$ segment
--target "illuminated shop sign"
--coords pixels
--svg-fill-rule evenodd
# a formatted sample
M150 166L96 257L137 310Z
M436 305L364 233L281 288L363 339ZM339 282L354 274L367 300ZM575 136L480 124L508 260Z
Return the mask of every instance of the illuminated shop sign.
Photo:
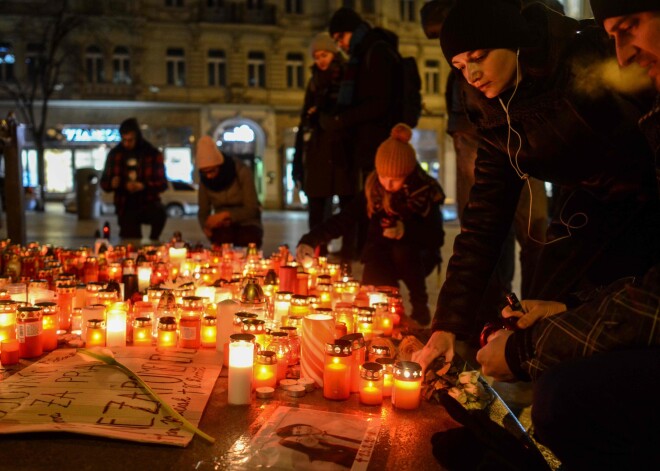
M68 142L84 143L99 142L120 142L121 138L118 128L102 128L80 127L68 127L61 130L61 134L65 137Z
M223 140L229 142L243 142L248 143L253 142L255 138L255 134L253 130L249 126L245 125L246 124L236 127L232 130L223 132Z

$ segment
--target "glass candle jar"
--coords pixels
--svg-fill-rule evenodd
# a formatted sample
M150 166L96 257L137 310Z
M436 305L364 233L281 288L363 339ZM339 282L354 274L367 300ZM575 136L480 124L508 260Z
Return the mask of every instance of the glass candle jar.
M353 393L358 393L360 381L359 368L366 360L366 346L364 336L360 333L353 334L348 334L340 340L346 340L351 342L352 350L351 359L352 357L351 370L351 382L350 391Z
M265 349L266 350L274 352L277 358L277 380L278 382L286 378L287 371L290 360L290 347L287 333L280 331L278 332L272 332L270 341Z
M176 328L177 328L176 319L174 316L164 316L159 319L158 326L157 347L175 347L177 343L177 339Z
M382 365L375 362L367 362L360 366L360 381L359 394L361 403L367 405L380 405L383 401L383 382Z
M116 305L106 311L106 346L111 347L121 347L126 346L127 330L127 311Z
M82 317L81 324L82 328L81 335L81 339L85 339L88 337L86 335L88 322L93 319L100 319L105 320L105 314L106 306L102 304L96 304L87 306L82 309Z
M358 309L358 317L357 332L362 333L364 337L367 342L371 340L373 335L373 315L374 309L369 307L362 307Z
M187 348L196 349L201 347L201 313L193 311L185 311L181 316L179 323L179 339L178 343L180 348Z
M393 376L394 380L392 394L392 403L395 408L409 410L419 408L421 398L422 368L418 363L406 361L398 361L394 364L393 371Z
M7 300L0 300L0 341L8 339L16 339L16 318L18 305L15 301L6 299Z
M289 310L289 315L299 316L303 317L310 313L308 301L308 297L306 295L302 295L296 294L291 297L291 304Z
M17 309L17 338L19 342L19 354L21 358L34 358L43 354L43 333L42 317L43 311L41 308L33 306L19 306Z
M255 341L260 349L264 349L265 345L266 336L265 325L265 321L260 319L244 319L242 326L242 334L250 334L255 336Z
M229 351L228 384L228 403L234 405L242 405L251 403L251 399L253 376L255 341L254 335L248 334L232 334L230 338L228 347Z
M201 342L201 346L204 347L214 348L216 346L217 334L217 317L210 315L205 315L202 320Z
M378 358L386 357L390 357L391 355L390 347L385 345L376 345L372 344L369 349L368 361L372 362L376 362Z
M391 397L392 393L393 381L393 369L395 361L392 357L388 357L377 358L376 363L379 363L383 368L383 397Z
M319 306L325 308L332 308L332 284L328 283L318 283L316 287L316 294L319 300Z
M150 317L136 317L133 322L133 346L152 346L152 321Z
M55 350L58 345L57 333L59 325L59 313L58 304L54 302L39 302L34 305L42 309L42 331L43 349L46 353Z
M289 344L289 365L295 365L299 363L300 357L300 352L301 346L300 339L298 333L298 329L293 326L284 326L279 329L283 332L287 333Z
M260 387L270 387L275 388L278 381L277 377L278 361L277 355L274 351L266 350L262 350L257 353L254 369L254 374L253 389L256 389Z
M333 343L326 344L324 368L323 373L323 397L330 400L347 400L350 396L352 356L351 349L351 343L348 341L338 340Z
M345 324L347 330L347 334L355 333L355 322L357 311L351 303L340 302L335 304L335 312L336 322L341 322Z
M89 319L86 324L86 334L85 341L87 347L105 346L105 321L102 319Z
M293 293L289 291L279 291L275 293L275 297L273 303L273 319L276 325L285 325L289 315L289 311L291 304Z
M73 302L76 292L76 284L66 284L57 286L56 290L57 294L57 303L59 307L59 330L64 331L69 331L70 329L71 318L73 307Z
M234 314L234 319L233 323L234 327L234 333L242 333L243 329L243 322L246 320L250 320L257 319L258 315L254 313L239 311Z

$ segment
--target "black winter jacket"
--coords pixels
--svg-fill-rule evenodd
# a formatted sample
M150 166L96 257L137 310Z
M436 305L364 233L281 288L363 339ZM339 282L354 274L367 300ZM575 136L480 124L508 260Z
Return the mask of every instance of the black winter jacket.
M432 329L454 332L460 338L475 337L485 321L474 316L489 278L500 255L500 249L510 227L524 180L519 177L513 167L516 162L523 173L562 186L558 214L553 216L538 266L530 298L565 301L574 291L587 290L625 276L644 274L657 258L660 226L658 219L658 197L653 177L652 161L647 145L637 127L640 112L631 100L604 89L596 96L581 92L574 74L578 65L599 60L609 53L605 40L594 28L579 29L578 21L551 12L530 7L525 11L543 39L544 46L534 51L531 59L546 65L542 74L526 74L525 51L521 51L523 78L510 103L508 113L514 133L507 124L507 115L498 99L488 99L463 79L463 98L469 118L479 130L480 142L475 172L475 183L463 215L461 232L455 241L453 255L448 264L446 281L441 290ZM500 96L505 104L510 100L512 90ZM493 306L492 316L499 314L500 306Z

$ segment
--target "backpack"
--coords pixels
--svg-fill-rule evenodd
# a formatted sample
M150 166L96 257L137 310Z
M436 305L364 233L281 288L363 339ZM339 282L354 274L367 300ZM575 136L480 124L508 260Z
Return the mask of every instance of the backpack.
M421 90L422 85L421 79L415 58L411 57L401 57L399 54L400 59L402 92L401 97L401 121L405 123L412 128L417 126L423 108Z

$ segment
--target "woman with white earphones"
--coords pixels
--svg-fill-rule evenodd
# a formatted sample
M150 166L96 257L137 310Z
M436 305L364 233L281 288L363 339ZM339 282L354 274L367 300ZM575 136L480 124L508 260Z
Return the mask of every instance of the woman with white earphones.
M498 258L522 189L529 175L561 186L561 198L551 219L529 297L571 304L579 302L579 295L623 277L641 275L660 258L660 215L651 154L636 125L641 112L631 98L599 86L599 93L588 93L578 70L614 57L607 39L594 23L574 21L535 3L522 11L518 0L457 0L441 28L440 43L446 59L462 77L462 98L467 116L479 130L480 145L475 170L475 183L461 221L462 230L455 240L432 326L433 333L427 345L412 358L425 368L438 355L451 362L456 340L476 340L485 320L474 318L475 309ZM493 306L494 318L502 306Z

